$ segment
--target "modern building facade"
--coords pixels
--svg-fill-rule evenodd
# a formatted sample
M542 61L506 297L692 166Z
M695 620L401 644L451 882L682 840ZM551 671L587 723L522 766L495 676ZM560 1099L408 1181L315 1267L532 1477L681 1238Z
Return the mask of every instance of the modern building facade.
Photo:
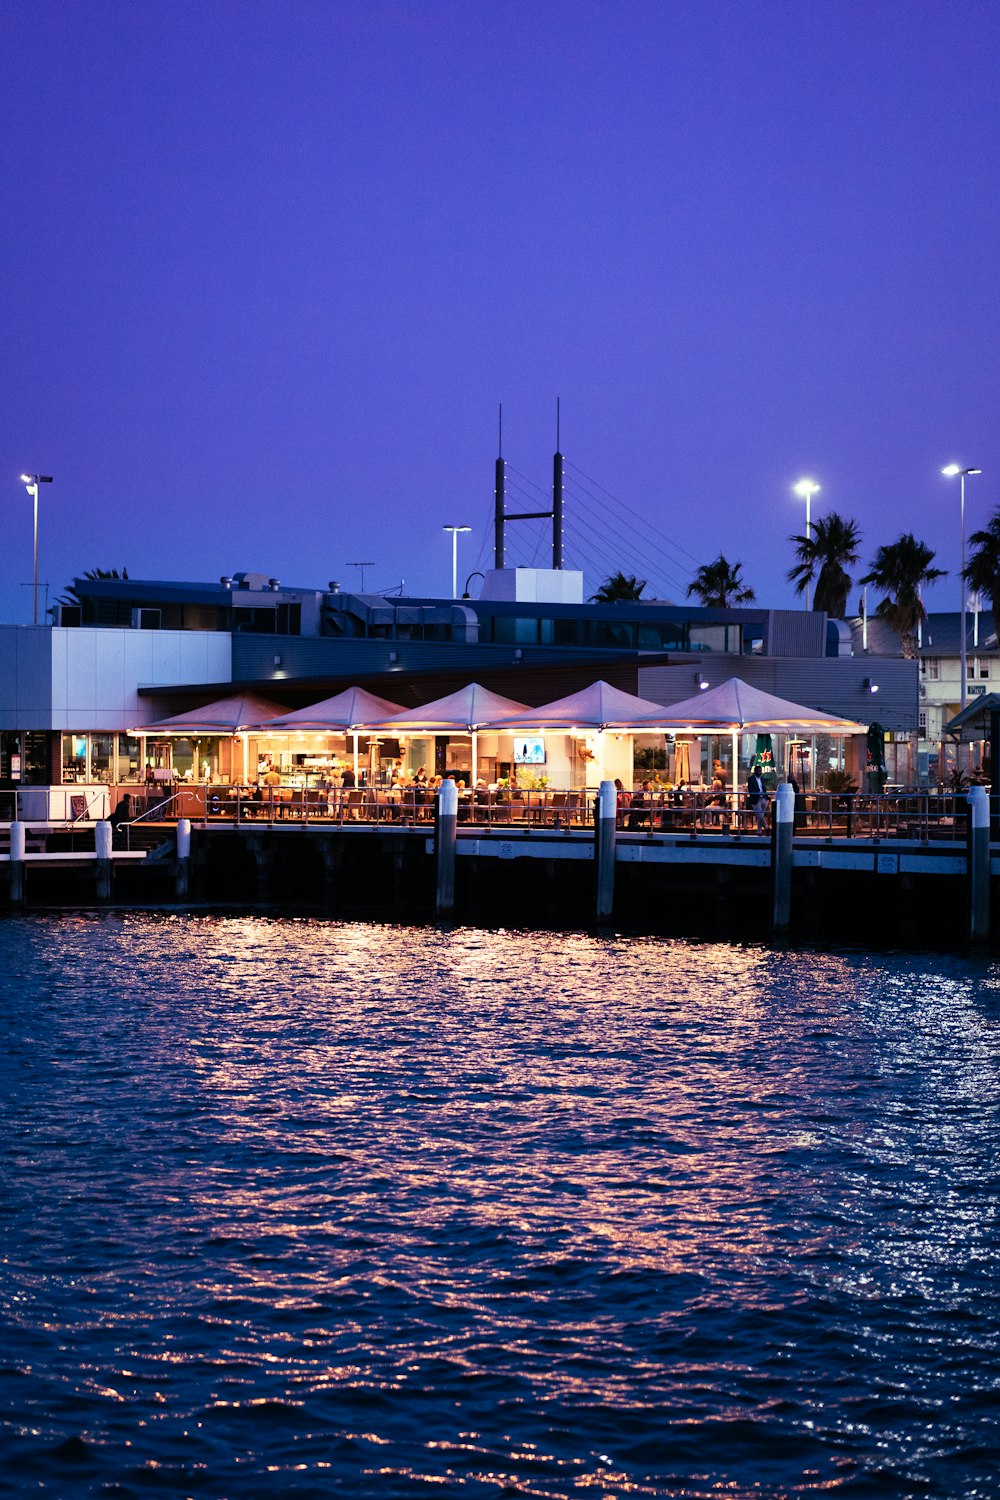
M334 582L325 590L288 587L264 574L236 573L215 583L75 579L75 605L59 607L54 626L0 627L0 781L3 785L95 783L128 784L155 769L162 747L144 744L140 727L240 688L296 709L356 682L408 708L472 679L533 706L600 678L659 703L671 704L735 675L775 695L866 724L876 718L899 745L912 745L918 726L918 663L881 656L875 683L869 661L854 652L849 628L818 613L754 607L722 610L644 600L600 605L582 600L582 575L560 570L504 569L488 574L480 597L455 600L342 592ZM898 779L913 779L908 764Z

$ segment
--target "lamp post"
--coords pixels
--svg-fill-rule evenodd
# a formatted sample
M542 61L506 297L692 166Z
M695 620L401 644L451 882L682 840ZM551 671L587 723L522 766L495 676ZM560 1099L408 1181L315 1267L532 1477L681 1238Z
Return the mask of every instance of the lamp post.
M19 477L25 485L27 492L33 497L33 624L38 625L38 496L40 483L52 483L52 476L23 474Z
M941 471L945 477L960 477L961 554L960 581L962 594L961 601L960 676L960 709L965 709L967 697L967 652L966 629L967 585L965 577L966 558L965 539L965 476L981 474L981 469L973 467L963 467L954 463L944 467Z
M452 598L456 600L458 596L457 583L457 538L459 533L469 533L472 528L465 525L446 525L441 529L452 534Z
M793 487L793 492L806 501L806 528L805 533L807 540L811 540L811 497L820 490L820 485L807 478L802 478ZM806 590L806 601L805 607L808 611L811 606L811 586L807 581Z

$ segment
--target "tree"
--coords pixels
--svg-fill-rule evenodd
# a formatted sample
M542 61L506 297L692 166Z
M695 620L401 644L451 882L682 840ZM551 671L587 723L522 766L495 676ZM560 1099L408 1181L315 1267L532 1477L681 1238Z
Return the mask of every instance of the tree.
M85 571L82 576L89 580L111 580L115 579L128 580L128 570L93 568ZM71 585L67 590L65 595L60 595L57 599L57 603L71 606L78 605L82 602Z
M875 612L899 635L903 657L911 659L916 657L918 627L926 615L920 594L922 587L943 575L945 571L931 566L935 553L910 533L903 533L895 543L879 547L869 573L861 579L862 584L871 584L885 594Z
M728 608L753 603L756 597L753 589L744 584L741 574L741 563L730 564L721 552L715 561L698 569L693 582L687 589L687 596L695 595L704 607Z
M970 545L975 549L968 562L964 574L965 580L972 589L985 595L990 601L995 626L1000 626L1000 508L996 508L985 529L973 532L969 539Z
M858 561L860 546L860 534L857 522L832 513L811 523L811 536L794 536L790 539L796 544L797 565L787 573L789 580L795 583L797 593L803 593L818 573L812 608L839 619L844 617L853 580L845 569Z
M608 577L591 598L591 602L606 603L622 601L639 601L646 586L646 580L638 580L635 575L626 575L619 570Z

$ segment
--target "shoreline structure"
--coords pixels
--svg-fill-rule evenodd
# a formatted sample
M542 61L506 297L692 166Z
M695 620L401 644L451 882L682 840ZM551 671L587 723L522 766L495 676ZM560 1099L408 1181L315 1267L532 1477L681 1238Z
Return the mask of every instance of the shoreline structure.
M901 824L880 833L796 831L792 788L779 786L769 837L746 832L738 825L686 832L622 827L612 783L603 783L590 825L461 826L454 782L439 796L432 823L414 825L223 821L147 826L148 848L113 848L111 823L100 821L81 833L13 822L6 851L0 841L0 911L16 912L49 907L239 905L266 911L300 906L338 918L442 920L561 929L614 925L635 932L821 936L839 942L873 939L919 941L932 931L940 948L996 941L990 888L1000 879L1000 850L991 852L986 788L974 788L966 800L966 816L917 829Z

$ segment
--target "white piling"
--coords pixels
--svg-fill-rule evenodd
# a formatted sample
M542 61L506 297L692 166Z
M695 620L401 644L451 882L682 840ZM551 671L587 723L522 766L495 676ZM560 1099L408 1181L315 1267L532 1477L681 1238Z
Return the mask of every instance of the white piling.
M990 924L990 858L989 835L989 795L985 786L973 786L968 793L970 817L968 856L969 908L969 934L971 941L978 943L988 941Z
M26 828L22 821L15 821L10 824L10 851L9 855L10 899L12 905L19 908L23 906L26 898Z
M455 902L455 872L457 840L458 788L454 779L448 778L443 781L437 796L435 821L435 911L438 917L452 914Z
M772 929L776 932L784 932L789 928L791 917L791 887L794 823L794 789L790 783L782 782L777 786L775 800L772 851Z
M612 918L614 903L617 802L617 792L613 782L609 780L603 780L600 785L595 823L595 865L596 871L595 916L598 921Z
M191 822L189 818L183 817L178 820L176 834L177 869L175 887L177 899L182 900L188 898L190 882Z
M106 819L95 822L96 883L98 901L104 903L110 901L112 888L112 864L111 859L112 851L113 829L111 823Z

